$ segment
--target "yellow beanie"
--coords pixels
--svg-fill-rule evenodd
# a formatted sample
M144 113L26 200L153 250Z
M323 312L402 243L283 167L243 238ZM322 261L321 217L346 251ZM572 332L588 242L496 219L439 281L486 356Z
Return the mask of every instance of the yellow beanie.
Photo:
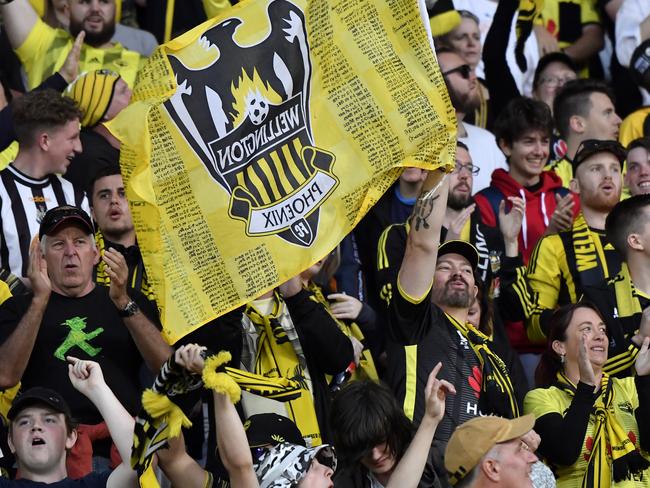
M109 107L113 96L115 85L120 77L118 74L108 70L104 69L83 73L72 82L65 91L65 95L77 102L78 106L82 113L81 125L84 127L92 127L101 121Z
M429 20L433 38L447 34L460 25L461 19L459 12L454 9L453 0L437 0L432 8L429 9Z

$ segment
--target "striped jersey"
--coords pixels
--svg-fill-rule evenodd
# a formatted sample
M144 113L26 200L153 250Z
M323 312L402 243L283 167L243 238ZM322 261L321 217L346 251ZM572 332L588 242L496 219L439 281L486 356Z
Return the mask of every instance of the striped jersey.
M65 204L79 206L89 213L88 202L83 193L75 190L72 184L58 175L50 175L42 179L34 179L17 170L11 163L6 169L0 171L0 221L1 225L0 246L0 266L18 276L26 276L29 263L29 248L32 238L38 233L40 222L46 211L57 206Z

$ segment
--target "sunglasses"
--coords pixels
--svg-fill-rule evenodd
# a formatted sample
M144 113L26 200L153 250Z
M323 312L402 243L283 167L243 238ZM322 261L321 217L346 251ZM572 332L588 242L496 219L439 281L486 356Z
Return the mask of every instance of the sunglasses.
M453 73L457 72L465 79L469 79L471 74L472 70L470 66L466 64L464 64L454 68L442 73L443 76L447 76Z

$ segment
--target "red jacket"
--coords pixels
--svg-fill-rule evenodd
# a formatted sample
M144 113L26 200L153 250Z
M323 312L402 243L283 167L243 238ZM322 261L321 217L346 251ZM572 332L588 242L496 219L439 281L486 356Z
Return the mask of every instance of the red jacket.
M500 200L510 196L525 197L526 209L519 238L519 249L526 266L535 247L544 233L556 208L556 194L562 197L569 193L568 189L562 187L561 178L551 171L544 171L541 175L541 186L536 190L532 192L516 182L504 169L496 169L492 175L491 185L473 196L485 225L494 227L498 227L498 211ZM505 327L511 346L520 353L530 352L541 353L546 346L533 344L528 339L523 322L508 322ZM580 210L579 197L573 193L575 203L574 208L574 219ZM509 205L505 208L509 211Z
M474 198L484 224L493 227L498 227L498 210L500 201L506 197L513 196L525 198L526 209L519 238L519 248L525 264L527 264L535 246L544 233L556 208L556 194L563 197L570 191L562 187L562 180L553 171L544 171L541 175L541 186L533 193L521 185L512 178L509 173L502 169L498 169L493 172L490 187L480 191ZM575 203L574 208L574 218L580 211L579 195L573 194ZM511 206L507 206L508 211Z

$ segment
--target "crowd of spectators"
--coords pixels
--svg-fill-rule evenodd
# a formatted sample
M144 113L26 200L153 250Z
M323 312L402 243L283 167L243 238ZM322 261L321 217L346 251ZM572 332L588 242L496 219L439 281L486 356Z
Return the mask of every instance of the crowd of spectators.
M449 173L408 168L347 237L322 260L269 292L207 324L172 345L163 340L154 289L147 277L120 170L120 143L105 125L129 105L138 71L157 46L231 7L234 0L0 0L0 469L0 486L113 487L156 486L143 476L150 460L160 486L189 487L517 487L644 487L650 478L650 253L650 3L646 0L544 0L523 45L521 19L536 1L521 0L426 0L437 59L457 121L455 165ZM154 405L172 405L173 414L161 425Z

